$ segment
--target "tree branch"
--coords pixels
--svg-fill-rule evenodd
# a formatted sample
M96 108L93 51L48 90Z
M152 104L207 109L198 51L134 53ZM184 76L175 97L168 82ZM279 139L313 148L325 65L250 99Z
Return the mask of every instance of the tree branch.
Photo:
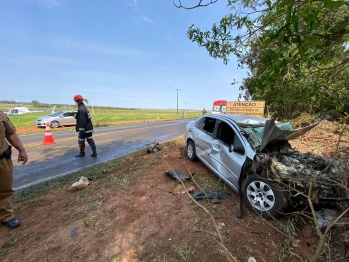
M194 6L190 7L187 7L183 6L181 0L176 0L180 3L176 5L175 0L173 0L173 5L178 8L182 8L188 10L194 9L200 7L204 7L208 6L217 2L219 0L210 0L210 2L206 4L202 4L202 1L204 0L199 0L198 4Z

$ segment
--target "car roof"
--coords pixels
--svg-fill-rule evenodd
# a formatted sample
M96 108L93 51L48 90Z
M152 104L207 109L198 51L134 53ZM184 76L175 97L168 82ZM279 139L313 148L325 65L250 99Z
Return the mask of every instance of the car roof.
M54 112L55 113L62 112L63 113L68 112L72 112L75 110L62 110Z
M239 124L246 125L256 125L258 126L265 125L266 121L270 119L256 116L245 115L235 114L223 114L219 115L215 114L210 114L212 115L204 115L212 117L211 116L218 119L227 119L227 118L232 120Z

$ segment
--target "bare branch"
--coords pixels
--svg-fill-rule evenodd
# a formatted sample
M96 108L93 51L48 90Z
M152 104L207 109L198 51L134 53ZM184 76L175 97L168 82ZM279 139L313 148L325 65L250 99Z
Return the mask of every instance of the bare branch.
M203 0L199 0L198 4L194 6L190 7L187 7L183 6L181 0L176 0L180 3L176 5L175 0L173 0L173 5L178 8L182 8L188 10L194 9L200 7L204 7L208 6L217 2L219 0L210 0L210 2L205 4L202 4Z

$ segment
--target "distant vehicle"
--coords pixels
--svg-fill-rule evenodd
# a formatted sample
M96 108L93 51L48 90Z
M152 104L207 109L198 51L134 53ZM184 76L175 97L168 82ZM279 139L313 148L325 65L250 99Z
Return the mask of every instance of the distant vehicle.
M4 111L4 114L7 115L15 116L16 115L23 115L31 113L45 112L49 112L48 111L42 110L32 110L27 107L18 106L14 108L9 108ZM53 112L54 114L54 110L56 106L55 106L50 110L52 114Z
M36 125L39 127L45 127L47 122L48 123L49 123L52 128L57 128L60 126L64 126L75 125L76 123L75 114L78 112L69 110L62 110L64 111L60 111L50 114L51 115L42 116L36 119Z
M9 108L5 110L4 114L9 115L22 115L30 113L33 113L29 108L25 107L17 107L13 108Z
M212 110L212 114L225 114L226 112L227 100L217 100L213 102Z

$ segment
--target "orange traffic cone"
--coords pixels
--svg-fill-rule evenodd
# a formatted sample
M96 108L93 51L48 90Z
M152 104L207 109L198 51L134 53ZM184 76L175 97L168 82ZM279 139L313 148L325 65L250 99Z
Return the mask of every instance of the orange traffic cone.
M50 124L48 123L46 123L46 130L44 138L44 142L42 143L43 145L54 144L56 143L53 138L52 134L50 130Z

